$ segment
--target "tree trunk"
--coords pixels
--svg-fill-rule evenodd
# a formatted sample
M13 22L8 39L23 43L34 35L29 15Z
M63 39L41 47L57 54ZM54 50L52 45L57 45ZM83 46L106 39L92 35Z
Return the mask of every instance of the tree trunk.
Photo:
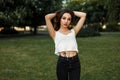
M37 26L34 26L34 30L33 34L36 35L37 33Z

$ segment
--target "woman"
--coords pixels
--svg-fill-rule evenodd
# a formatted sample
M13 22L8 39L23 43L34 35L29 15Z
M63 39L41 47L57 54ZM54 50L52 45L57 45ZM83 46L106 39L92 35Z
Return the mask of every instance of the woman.
M57 64L56 73L57 71L57 79L60 80L80 80L80 62L78 56L78 48L76 40L76 36L78 32L79 32L83 25L85 21L86 15L86 13L82 12L67 10L69 9L63 9L65 10L61 10L55 13L51 13L46 15L45 17L47 29L48 29L50 35L54 41L55 43L55 54L59 56ZM74 15L80 18L76 25L72 28L74 29L69 29L69 27L73 18ZM52 18L53 20L55 17L55 25L53 26L52 22Z

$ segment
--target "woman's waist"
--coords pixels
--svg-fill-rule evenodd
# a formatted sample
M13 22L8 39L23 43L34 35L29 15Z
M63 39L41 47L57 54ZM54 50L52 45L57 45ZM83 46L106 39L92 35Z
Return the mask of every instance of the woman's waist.
M65 57L69 58L73 57L77 55L77 51L61 51L63 52L59 52L59 54L61 57Z

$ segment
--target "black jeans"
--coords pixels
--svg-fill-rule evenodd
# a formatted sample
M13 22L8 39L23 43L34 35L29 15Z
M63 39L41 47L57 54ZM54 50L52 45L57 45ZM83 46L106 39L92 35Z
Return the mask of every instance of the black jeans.
M60 80L80 80L80 73L81 69L80 62L78 55L75 56L70 58L64 57L59 56L59 58L57 64L57 69L56 67L57 71L56 69L57 73L57 79Z

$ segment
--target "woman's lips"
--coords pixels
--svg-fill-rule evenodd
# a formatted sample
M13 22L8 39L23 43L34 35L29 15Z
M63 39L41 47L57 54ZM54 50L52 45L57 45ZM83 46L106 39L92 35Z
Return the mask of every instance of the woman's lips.
M64 26L67 26L67 24L64 24Z

